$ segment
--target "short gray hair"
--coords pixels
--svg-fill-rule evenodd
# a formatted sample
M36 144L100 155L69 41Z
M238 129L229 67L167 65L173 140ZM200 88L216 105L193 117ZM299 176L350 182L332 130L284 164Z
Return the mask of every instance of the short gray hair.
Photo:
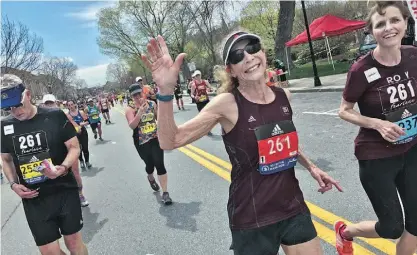
M11 74L4 74L4 75L0 77L0 85L2 89L4 89L13 88L18 86L22 84L24 84L23 83L22 79L15 75Z

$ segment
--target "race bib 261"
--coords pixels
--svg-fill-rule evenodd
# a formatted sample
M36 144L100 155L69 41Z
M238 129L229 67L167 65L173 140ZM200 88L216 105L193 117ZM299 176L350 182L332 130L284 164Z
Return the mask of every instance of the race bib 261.
M255 132L258 142L259 164L259 172L264 175L272 174L292 168L296 165L298 154L298 136L294 125L292 121L280 121L280 122L264 125L257 128Z

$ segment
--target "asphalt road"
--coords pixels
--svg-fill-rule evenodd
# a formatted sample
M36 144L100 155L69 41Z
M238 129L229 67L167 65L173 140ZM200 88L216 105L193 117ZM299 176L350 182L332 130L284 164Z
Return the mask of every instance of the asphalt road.
M221 140L219 126L213 129L214 136L203 138L189 146L165 153L165 160L169 176L169 190L175 204L168 207L160 204L160 194L152 192L147 181L143 163L140 159L132 143L132 134L120 109L112 109L111 114L115 125L104 125L104 136L105 142L95 141L90 133L90 146L92 169L82 173L86 195L90 203L89 207L83 209L84 223L83 236L91 254L183 255L206 254L220 255L233 253L228 250L231 242L226 210L229 182L228 158ZM357 128L339 119L336 115L340 100L340 92L332 93L308 93L294 94L292 104L295 115L295 121L303 151L320 167L341 182L345 192L341 193L334 190L323 195L317 192L318 185L303 168L297 168L297 176L313 216L326 255L335 254L332 224L336 219L341 218L354 222L362 219L373 220L375 216L360 184L358 174L358 165L353 154L353 140L357 132ZM10 190L7 184L2 184L1 189L2 254L39 254L27 225L19 198ZM356 254L394 254L395 246L392 241L357 239ZM185 111L176 111L175 116L177 123L183 123L197 114L196 106L189 103L187 98Z

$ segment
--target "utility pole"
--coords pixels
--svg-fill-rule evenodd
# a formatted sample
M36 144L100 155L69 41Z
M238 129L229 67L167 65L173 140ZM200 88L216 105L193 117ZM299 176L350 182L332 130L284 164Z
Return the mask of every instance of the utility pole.
M311 37L309 28L309 24L306 12L305 5L305 1L303 0L301 1L303 13L304 14L304 18L309 45L311 56L312 63L314 75L314 86L317 87L322 85L320 79L318 75L317 67L315 61L314 51L311 39Z

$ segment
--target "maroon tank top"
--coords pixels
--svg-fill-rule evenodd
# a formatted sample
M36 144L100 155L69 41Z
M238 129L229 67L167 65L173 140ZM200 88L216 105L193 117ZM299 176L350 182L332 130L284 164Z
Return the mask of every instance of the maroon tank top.
M292 110L284 89L271 87L275 94L275 100L268 104L256 104L249 101L236 89L232 92L235 98L238 109L238 119L236 124L230 132L223 135L223 140L232 165L231 180L229 191L228 211L230 227L233 230L260 228L287 219L299 213L308 211L298 181L295 176L294 166L296 162L298 150L298 138L292 120Z

